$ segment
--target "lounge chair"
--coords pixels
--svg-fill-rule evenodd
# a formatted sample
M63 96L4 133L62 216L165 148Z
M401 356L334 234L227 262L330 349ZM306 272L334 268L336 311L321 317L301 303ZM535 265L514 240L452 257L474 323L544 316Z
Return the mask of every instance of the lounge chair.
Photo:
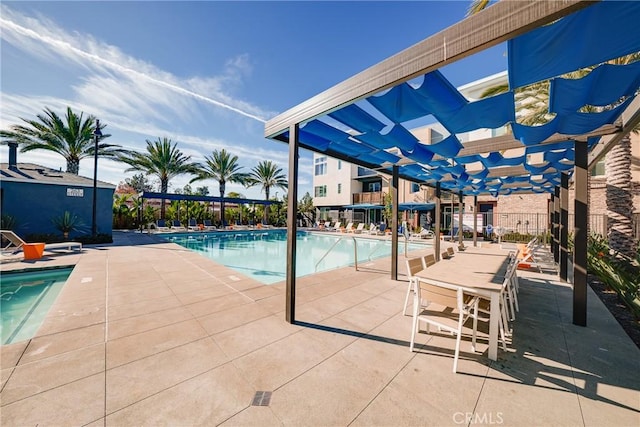
M541 272L540 266L535 259L533 249L532 251L519 253L517 256L517 268L526 270L534 268Z
M336 221L332 227L330 224L332 223L329 223L329 226L326 229L329 231L339 231L340 229L340 221Z
M346 227L340 229L341 232L346 232L346 233L354 231L353 230L353 223L351 222L347 224Z
M171 231L187 231L187 228L181 225L181 222L178 220L173 220L171 224Z
M376 224L372 224L369 229L369 230L366 231L366 233L372 235L376 235L378 231L378 227Z
M355 234L361 234L364 230L365 223L363 223L365 222L359 223L357 228L346 229L348 233L351 232Z
M193 218L188 221L188 230L193 231L200 231L201 229L198 225L196 220L197 219Z
M430 239L435 238L435 233L432 231L425 228L423 228L420 232L412 235L412 238L423 239Z
M156 223L156 229L159 231L166 232L170 231L170 227L168 226L167 225L165 220L163 219L158 219Z
M203 222L205 232L206 231L218 230L217 229L217 227L212 224L211 220L205 219Z
M50 251L63 249L82 251L82 244L79 242L72 242L50 243L46 244L40 243L28 243L26 242L12 231L10 230L1 230L1 237L9 243L2 248L2 252L8 252L15 253L22 249L24 253L26 247L30 247L36 245L44 245L44 250Z
M379 227L378 230L377 235L385 235L386 233L386 224L382 223Z

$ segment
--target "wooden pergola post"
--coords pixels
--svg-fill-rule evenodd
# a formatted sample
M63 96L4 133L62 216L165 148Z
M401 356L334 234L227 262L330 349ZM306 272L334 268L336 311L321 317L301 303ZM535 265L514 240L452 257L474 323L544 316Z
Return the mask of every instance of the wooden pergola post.
M569 251L568 246L568 220L569 176L565 171L561 175L561 193L560 202L561 206L560 213L560 263L559 265L560 279L565 282L567 281L568 273L568 255Z
M398 219L399 197L398 193L399 179L399 167L395 164L392 168L392 176L390 189L392 201L392 216L391 223L392 231L391 235L392 237L391 260L391 280L397 280L398 272Z
M559 262L559 245L560 215L560 189L557 185L554 190L555 191L554 206L554 212L553 216L554 220L553 232L554 252L554 261L557 265Z
M473 246L477 248L477 225L478 205L478 201L477 196L474 196L473 209Z
M296 270L297 220L297 197L298 175L298 154L299 124L292 124L289 129L289 174L288 197L287 226L287 255L286 278L286 321L291 324L295 323L295 307L296 285Z
M574 184L575 188L575 208L573 278L573 324L581 326L586 326L587 322L587 253L588 237L587 233L588 227L588 146L586 142L575 141L575 148Z
M435 257L436 261L440 261L440 238L441 216L441 189L440 182L437 182L435 192L435 204L436 202L435 211L435 215L434 235L435 233L434 241L434 245Z
M464 230L463 223L463 194L461 190L459 193L458 210L459 208L458 217L459 227L458 231L458 235L459 247L463 247L463 228Z

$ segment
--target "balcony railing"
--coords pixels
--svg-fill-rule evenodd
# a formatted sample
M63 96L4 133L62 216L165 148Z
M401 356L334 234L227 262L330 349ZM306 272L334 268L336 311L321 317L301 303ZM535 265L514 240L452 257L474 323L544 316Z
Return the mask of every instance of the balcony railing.
M383 204L384 198L384 192L365 192L363 193L357 193L353 194L353 204L377 204L379 205Z

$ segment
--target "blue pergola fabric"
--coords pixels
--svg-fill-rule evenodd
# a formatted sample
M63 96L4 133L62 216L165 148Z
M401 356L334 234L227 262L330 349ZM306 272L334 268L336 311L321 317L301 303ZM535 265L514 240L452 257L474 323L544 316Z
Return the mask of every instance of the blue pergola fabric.
M603 1L561 19L552 24L540 27L521 36L508 41L508 53L509 87L513 89L554 77L640 51L640 32L637 27L640 14L640 2L630 1Z
M351 104L337 111L328 114L330 117L362 133L373 131L374 132L378 132L383 129L385 125L362 109L355 104Z
M633 98L631 97L613 109L599 112L584 113L580 112L573 112L557 116L548 123L538 126L528 126L513 122L512 127L514 136L527 146L539 144L556 133L567 135L579 135L588 133L608 124L613 124L628 105Z
M449 112L437 112L433 114L443 125L449 132L456 133L462 133L482 128L498 128L509 122L515 121L514 98L513 92L508 92L466 104L457 110Z
M618 102L624 97L634 96L640 86L640 61L625 66L606 64L601 65L582 78L578 79L555 78L550 81L550 94L549 111L558 114L570 114L577 111L586 106L604 107Z
M573 138L590 133L606 125L614 124L636 95L640 86L640 62L623 65L600 64L624 55L640 51L640 32L636 28L640 20L640 2L603 1L511 40L508 44L508 76L510 91L470 103L438 70L423 75L420 85L404 83L333 111L324 117L309 121L300 128L300 143L304 147L383 172L391 173L391 165L397 164L402 178L433 185L439 182L443 189L468 194L503 194L524 191L542 192L551 191L560 181L560 173L572 173L575 155ZM551 120L533 127L516 122L515 89L550 78L549 109ZM521 142L524 153L506 153L496 150L480 154L460 155L465 146L460 140L460 134L480 129L496 129L509 124L515 139ZM435 118L449 135L437 143L421 140L407 128L413 120ZM587 67L593 68L581 78L568 78L565 74ZM499 176L501 168L516 174L520 165L526 173L521 176ZM567 138L566 142L544 143L554 135ZM598 142L598 136L587 140L590 149ZM281 134L288 139L288 130Z
M318 136L326 140L334 142L343 142L349 140L349 134L345 132L335 128L325 123L318 120L314 120L307 123L301 130L302 131Z

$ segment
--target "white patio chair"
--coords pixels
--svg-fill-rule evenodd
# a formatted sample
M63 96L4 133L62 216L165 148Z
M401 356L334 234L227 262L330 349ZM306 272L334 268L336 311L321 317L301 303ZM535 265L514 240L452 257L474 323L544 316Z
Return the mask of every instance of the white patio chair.
M423 264L423 268L427 268L435 264L436 262L435 255L433 254L427 254L429 255L425 255L422 259Z
M456 341L453 368L453 372L456 373L459 355L461 337L464 324L470 316L470 306L464 303L464 294L462 288L454 286L450 288L444 286L429 284L423 281L417 281L416 292L414 298L414 303L412 333L410 343L410 351L413 351L416 331L419 331L419 323L423 322L427 324L426 332L430 333L430 326L435 326L439 329L453 333L456 337ZM423 300L428 301L428 305L424 307L420 306Z
M422 258L406 259L407 274L409 281L407 288L403 311L403 315L407 315L406 311L408 304L410 295L412 292L416 293L416 288L417 280L415 274L423 269L423 262Z
M403 314L406 315L406 311L408 304L410 294L415 291L417 281L415 277L416 273L423 270L436 263L435 255L429 254L421 258L406 259L407 270L407 274L410 281L407 290L404 305Z
M498 320L500 339L502 343L503 350L507 351L506 336L511 334L508 323L509 319L507 293L516 269L516 264L509 264L502 286L500 302L500 316ZM477 324L478 321L490 322L490 301L482 296L472 296L468 295L465 299L466 303L473 306L472 313L474 320L472 342L472 347L475 352Z

